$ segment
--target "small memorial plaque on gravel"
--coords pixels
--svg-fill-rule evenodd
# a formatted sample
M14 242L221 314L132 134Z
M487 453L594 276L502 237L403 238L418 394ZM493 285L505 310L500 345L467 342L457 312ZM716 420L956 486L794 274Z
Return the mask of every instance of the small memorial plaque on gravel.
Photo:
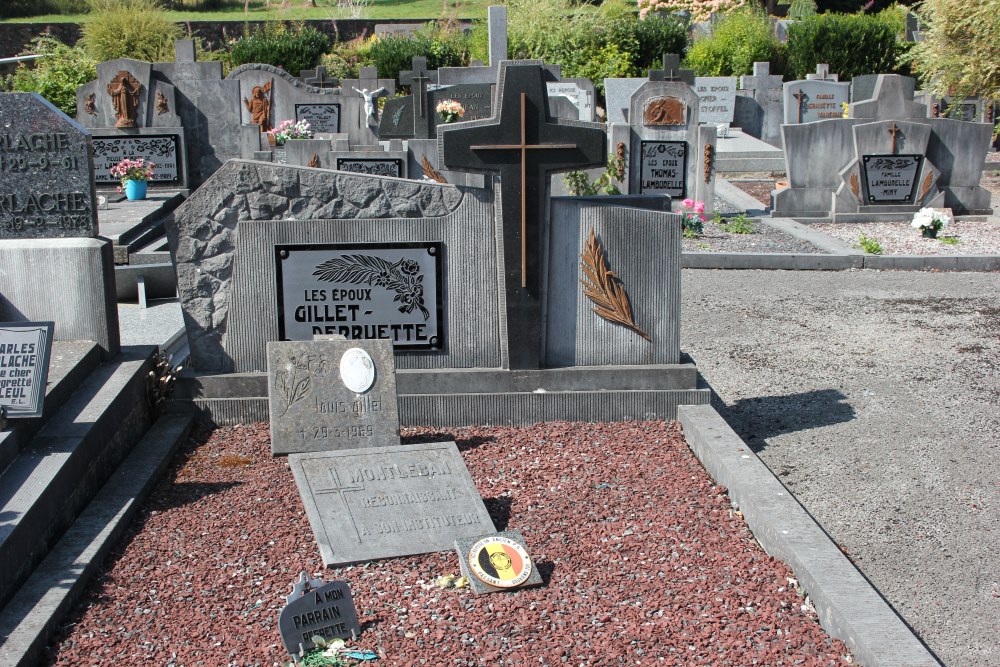
M452 549L455 540L492 532L495 528L454 441L357 450L289 455L289 462L325 565L331 566Z
M291 654L296 655L303 651L308 651L316 647L311 637L318 636L325 640L338 639L356 639L360 632L360 625L355 605L348 585L341 581L326 583L321 580L311 580L303 573L293 590L279 616L279 631L286 649Z
M356 341L332 340L283 342L273 341L267 343L269 408L272 455L399 445L399 427L392 341L385 339Z
M43 404L48 372L54 326L53 322L23 322L19 323L0 323L0 418L29 418L42 416Z
M535 564L529 556L526 543L520 531L510 530L487 535L456 540L455 547L459 557L462 576L468 580L470 588L476 595L514 589L542 585L543 581Z

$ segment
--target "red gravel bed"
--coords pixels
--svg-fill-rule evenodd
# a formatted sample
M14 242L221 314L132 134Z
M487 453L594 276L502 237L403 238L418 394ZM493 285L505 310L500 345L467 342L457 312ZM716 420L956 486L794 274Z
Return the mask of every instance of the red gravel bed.
M408 557L324 571L286 459L271 459L267 424L218 429L188 443L53 644L49 665L273 665L285 660L276 620L292 582L302 570L350 583L364 631L355 646L379 653L378 665L521 665L534 664L613 665L845 665L846 648L820 628L815 614L790 584L791 570L760 550L739 514L732 511L725 489L714 484L687 447L676 423L652 422L601 424L554 422L530 427L461 428L440 434L428 429L406 429L403 442L455 439L498 528L520 528L546 583L545 587L483 596L431 586L436 576L459 572L454 552Z
M729 180L730 183L759 201L766 207L769 207L771 203L770 199L770 195L775 186L776 180Z

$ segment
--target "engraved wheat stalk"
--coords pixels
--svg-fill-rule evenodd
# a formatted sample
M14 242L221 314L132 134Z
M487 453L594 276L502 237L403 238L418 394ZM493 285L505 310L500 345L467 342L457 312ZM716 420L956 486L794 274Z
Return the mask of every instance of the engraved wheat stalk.
M425 155L421 159L421 167L424 175L441 184L448 184L447 180L434 168Z
M581 280L585 290L585 296L595 304L593 311L598 316L632 330L651 343L651 337L636 324L628 295L620 279L608 266L602 249L592 228L581 257L581 266L584 276Z

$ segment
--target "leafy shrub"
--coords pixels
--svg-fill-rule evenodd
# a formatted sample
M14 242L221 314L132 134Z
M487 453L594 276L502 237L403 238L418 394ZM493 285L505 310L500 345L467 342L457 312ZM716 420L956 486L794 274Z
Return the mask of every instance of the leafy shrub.
M182 36L181 29L167 17L155 0L90 0L91 13L83 25L80 43L98 63L124 57L152 62L173 60L175 41Z
M801 19L809 16L813 16L817 14L817 7L816 0L792 0L787 15L791 19Z
M746 234L753 234L754 232L752 221L747 215L742 213L734 217L724 221L720 221L718 225L722 230L728 233L741 235Z
M6 78L4 88L19 92L37 92L72 118L76 116L76 88L96 78L96 61L88 55L83 48L67 46L54 37L43 35L31 41L24 51L25 54L48 54L43 58L38 59L31 63L21 63L12 75Z
M84 13L90 9L87 0L7 0L0 5L0 18L9 18L39 16L49 14L71 14Z
M635 34L638 44L635 63L640 70L647 69L654 64L658 69L662 62L661 58L663 54L683 54L687 48L687 29L682 20L676 17L654 15L635 22Z
M423 29L409 36L397 35L374 36L366 40L348 45L344 48L338 48L337 52L348 61L355 57L360 64L376 67L381 77L396 77L400 71L411 70L412 57L423 56L427 58L428 69L463 66L468 63L468 38L450 22L431 22Z
M611 155L603 172L591 183L585 171L574 171L566 173L564 177L564 182L568 191L575 196L614 195L622 195L619 185L623 184L618 175L623 174L625 166L623 158Z
M329 41L326 35L310 27L305 27L302 23L291 25L278 21L267 23L260 29L250 34L245 34L229 46L228 59L232 67L250 63L269 64L280 67L294 76L298 76L301 70L311 68L316 64L329 45Z
M744 9L728 14L715 24L711 35L697 40L688 51L686 63L698 76L729 76L750 75L753 70L753 63L758 61L773 63L772 72L779 73L784 70L784 59L782 45L773 34L768 18L759 10Z
M902 51L897 42L897 19L891 12L874 15L849 15L827 14L805 18L789 25L786 52L789 70L797 77L804 78L806 74L814 72L817 63L829 63L831 72L837 72L843 80L862 74L896 72L900 71L898 58Z

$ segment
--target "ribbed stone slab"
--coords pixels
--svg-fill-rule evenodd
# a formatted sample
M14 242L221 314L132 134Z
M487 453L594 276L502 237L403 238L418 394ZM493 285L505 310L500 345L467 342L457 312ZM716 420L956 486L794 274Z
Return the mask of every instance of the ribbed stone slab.
M495 528L454 441L373 449L289 455L289 462L325 565L330 566L446 550L450 550L457 539L491 533Z
M90 134L83 128L50 103L35 93L0 94L0 221L0 239L16 239L94 237L97 232L93 178L93 148Z
M267 344L268 366L268 390L272 455L389 446L398 444L399 422L391 341L385 340L345 341L338 340L271 342Z

